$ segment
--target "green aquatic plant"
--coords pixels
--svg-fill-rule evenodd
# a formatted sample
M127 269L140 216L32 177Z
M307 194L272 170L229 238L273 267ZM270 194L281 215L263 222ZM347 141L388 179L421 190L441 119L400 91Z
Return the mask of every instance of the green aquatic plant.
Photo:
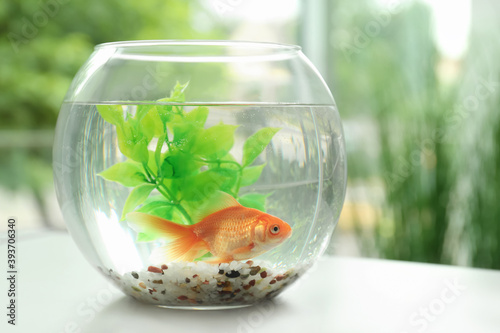
M271 194L250 193L239 196L240 188L254 184L259 178L266 164L251 165L265 149L279 129L268 127L261 129L247 139L244 144L242 162L238 162L230 152L234 144L234 134L239 126L222 123L206 128L204 127L210 111L206 106L198 106L187 113L184 108L186 84L177 84L168 97L149 104L133 105L98 105L97 110L105 121L115 126L119 150L128 159L115 164L99 173L102 178L133 188L128 196L123 208L121 219L125 219L127 214L134 211L155 215L182 224L193 224L192 215L217 191L223 191L233 196L244 206L265 211L266 198ZM138 234L138 241L150 241L150 237L145 234Z

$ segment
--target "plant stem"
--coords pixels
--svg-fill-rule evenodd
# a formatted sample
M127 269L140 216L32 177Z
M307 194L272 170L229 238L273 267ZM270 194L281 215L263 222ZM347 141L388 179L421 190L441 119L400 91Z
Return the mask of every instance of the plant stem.
M182 205L180 201L177 201L175 197L164 184L160 183L157 187L158 191L164 196L173 202L176 207L184 216L188 222L189 224L193 224L192 221L191 217ZM163 191L160 190L163 189Z
M224 160L216 159L218 160L208 160L200 158L195 158L195 160L206 163L213 164L233 164L237 165L239 169L241 169L241 165L237 162L236 161Z
M146 163L143 163L143 167L145 171L148 178L149 183L150 182L153 182L154 184L154 180L155 180L150 171Z
M235 195L237 199L239 196L239 189L240 191L242 177L243 167L240 166L239 170L238 171L238 179L236 185Z
M181 212L188 221L188 222L191 226L193 223L192 219L191 218L185 209L181 204L180 202L177 204L176 205L177 209Z
M157 183L157 178L149 167L144 162L143 166L147 174L152 180L152 182L156 184L156 189L166 198L182 213L190 225L191 223L192 225L192 220L190 216L185 209L181 204L170 191L161 181L163 179L161 179Z

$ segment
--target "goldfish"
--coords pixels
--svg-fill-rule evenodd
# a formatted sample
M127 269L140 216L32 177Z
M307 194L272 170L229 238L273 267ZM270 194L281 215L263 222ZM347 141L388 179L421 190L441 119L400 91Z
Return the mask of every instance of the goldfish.
M199 210L193 218L196 223L192 225L182 225L163 218L144 213L134 212L127 214L127 220L130 227L138 232L146 233L160 239L169 241L166 245L154 249L149 258L154 264L163 263L167 261L192 261L209 252L213 255L206 262L219 263L250 259L266 252L282 243L291 236L292 230L289 224L276 217L256 209L244 207L240 204L230 195L219 191L211 204L206 205Z

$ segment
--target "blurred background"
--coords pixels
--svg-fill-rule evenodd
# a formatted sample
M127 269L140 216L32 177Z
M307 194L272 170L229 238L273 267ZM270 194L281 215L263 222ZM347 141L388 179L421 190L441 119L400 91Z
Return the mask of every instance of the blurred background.
M52 182L51 149L58 110L73 76L91 53L95 44L112 41L142 39L218 39L263 41L298 44L323 75L334 95L343 121L347 146L349 175L346 203L327 253L500 269L500 3L495 0L206 0L110 0L106 1L88 0L3 0L0 4L0 209L3 217L16 216L21 230L65 229L56 201ZM1 224L0 231L6 231L6 225Z

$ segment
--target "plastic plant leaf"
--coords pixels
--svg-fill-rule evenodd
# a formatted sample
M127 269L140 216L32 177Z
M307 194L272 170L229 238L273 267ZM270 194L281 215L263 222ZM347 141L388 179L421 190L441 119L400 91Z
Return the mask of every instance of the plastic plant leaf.
M209 109L207 107L203 106L199 106L191 111L185 115L185 121L194 123L198 126L202 128L203 128L207 119L209 113Z
M158 237L154 235L145 233L138 233L136 240L136 242L150 242L156 240Z
M161 167L162 175L165 178L179 178L193 175L205 164L198 160L192 155L187 153L181 152L174 152L166 156Z
M155 107L152 107L144 116L140 121L141 129L142 133L151 140L151 138L161 136L164 132L164 127L161 120Z
M220 190L224 192L231 192L231 190L236 184L238 175L238 171L234 170L235 169L221 168L215 168L210 170L210 171L218 173L220 175L225 178L224 182L220 183Z
M155 106L152 104L139 104L141 105L137 105L136 113L135 117L139 122L153 109L155 109Z
M177 82L176 86L174 88L171 92L170 96L167 98L159 99L158 102L169 103L185 103L185 96L184 92L187 87L189 83L181 84ZM158 105L157 107L159 115L164 123L167 123L173 120L175 114L183 114L182 106L169 105Z
M207 165L209 169L216 168L224 167L225 168L239 171L242 169L241 166L236 160L230 153L228 153L222 157L214 161L213 161Z
M193 260L196 261L201 261L212 258L214 256L209 252L207 252L207 253Z
M174 115L173 110L171 105L158 105L154 108L157 110L158 115L160 118L163 124L166 124L170 122L174 119Z
M176 85L172 91L170 97L166 99L171 102L177 102L181 103L185 102L185 96L184 92L187 87L189 84L189 82L184 83L186 84L181 84L177 81Z
M127 187L134 187L148 182L144 175L142 166L140 164L130 161L125 161L114 165L98 174L100 176L109 181L113 181L121 184Z
M164 207L159 207L150 211L150 214L153 215L166 219L170 221L174 221L174 215L175 211L174 207L176 206L162 206Z
M122 153L129 158L135 161L143 163L147 163L149 158L148 148L147 150L148 143L147 139L141 135L134 132L133 126L129 122L125 122L122 127L117 127L117 131L118 141L119 148Z
M132 159L138 162L144 163L148 163L149 159L148 142L147 140L143 139L142 139L135 144L132 150L132 153L131 157Z
M121 105L97 105L97 109L102 118L106 121L114 125L118 126L122 126L122 125L124 121L124 113L123 109Z
M281 128L275 128L267 127L260 130L248 138L244 144L243 149L243 156L242 165L245 167L251 164L264 150L270 142L273 137Z
M196 139L196 143L192 148L192 152L198 155L210 157L221 157L227 154L234 144L234 133L238 126L234 125L218 124L200 132Z
M254 184L260 177L263 169L266 165L267 164L263 164L257 166L247 167L243 169L241 179L241 186L248 186Z
M155 209L169 207L167 208L172 209L173 205L165 201L152 201L147 203L145 202L144 201L144 205L140 208L135 211L145 213L150 213L155 210Z
M166 199L163 195L151 195L143 202L143 206L144 206L150 203L157 201L163 202L165 204L169 204L170 202L170 201Z
M254 193L250 193L242 196L238 199L238 202L245 207L257 209L263 212L266 212L265 207L267 198L270 194L265 195L265 194Z
M128 213L133 211L136 207L144 202L148 197L151 192L155 189L156 185L152 184L144 184L136 187L131 191L126 201L123 209L122 214L121 220L123 221Z
M125 132L125 130L121 127L116 127L116 131L118 140L118 147L122 154L129 158L130 158L131 153L131 149L130 145L127 144L127 138Z
M176 181L172 183L177 189L183 200L190 201L199 201L208 197L216 191L227 186L231 179L228 174L215 169L211 169L190 177L180 178Z
M170 105L157 105L156 108L159 116L164 124L167 124L171 122L175 119L176 114L183 114L182 107ZM158 102L169 103L185 103L185 96L184 92L187 87L189 83L181 84L177 82L169 97L157 100Z
M150 171L154 173L155 175L158 171L158 169L156 161L156 156L155 152L148 150L148 154L149 156L147 165Z
M154 215L168 220L172 220L174 213L175 205L169 202L163 200L147 202L149 199L145 201L143 206L135 211Z
M174 134L173 143L174 147L182 150L189 151L193 144L198 133L201 129L193 123L179 122L172 124L172 129Z

